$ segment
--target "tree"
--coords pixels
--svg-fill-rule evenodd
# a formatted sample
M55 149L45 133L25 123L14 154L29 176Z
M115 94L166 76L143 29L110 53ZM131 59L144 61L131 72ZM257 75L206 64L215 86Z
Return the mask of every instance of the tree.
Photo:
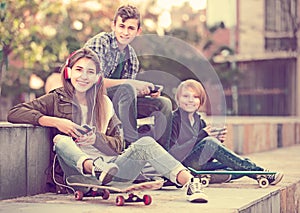
M5 96L15 96L22 92L29 90L28 83L30 75L34 73L44 79L48 76L55 66L64 62L69 53L82 46L88 38L103 30L107 31L110 30L110 22L120 1L104 1L100 3L92 1L56 1L50 0L46 1L42 0L0 0L0 84L0 95Z
M3 91L1 89L3 85L8 86L22 87L21 85L28 83L29 75L35 70L49 70L49 66L53 61L57 61L57 52L64 48L59 46L59 50L54 50L55 46L50 46L48 41L54 39L55 33L55 28L49 23L54 22L60 22L65 9L63 8L61 3L50 3L43 1L35 0L21 0L17 1L5 1L1 3L5 6L5 16L1 19L0 34L1 45L0 47L1 51L0 78L0 94L2 95ZM9 63L9 60L14 62L13 64Z

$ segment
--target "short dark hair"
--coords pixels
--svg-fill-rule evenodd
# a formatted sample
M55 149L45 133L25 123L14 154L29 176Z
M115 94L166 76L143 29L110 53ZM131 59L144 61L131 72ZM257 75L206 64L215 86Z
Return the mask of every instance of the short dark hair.
M113 20L115 25L116 23L118 15L119 16L121 17L123 22L124 22L128 19L134 19L138 20L138 29L140 28L141 22L141 18L140 13L136 7L131 5L125 5L120 7L119 7L116 13L115 12L114 20Z

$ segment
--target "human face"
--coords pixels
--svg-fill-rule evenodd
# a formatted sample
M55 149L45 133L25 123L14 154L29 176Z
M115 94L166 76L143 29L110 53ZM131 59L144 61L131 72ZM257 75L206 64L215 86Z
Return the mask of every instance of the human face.
M193 113L197 111L199 109L200 105L200 99L199 97L193 89L188 87L183 87L180 94L179 93L178 100L178 104L181 109L189 113Z
M85 58L81 58L76 62L72 68L71 75L71 82L75 89L77 93L84 93L93 86L96 81L97 77L96 72L96 67L95 63L91 59Z
M138 27L138 20L136 19L128 19L124 22L123 22L121 17L119 16L118 15L115 25L113 22L112 26L112 30L115 32L116 38L118 42L119 48L122 50L138 35L141 33L141 29L139 28Z

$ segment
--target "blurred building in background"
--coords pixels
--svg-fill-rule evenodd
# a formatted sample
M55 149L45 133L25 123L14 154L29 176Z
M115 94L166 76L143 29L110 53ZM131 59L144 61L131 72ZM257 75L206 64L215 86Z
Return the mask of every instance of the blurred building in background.
M228 114L241 115L300 116L300 77L299 36L299 20L300 6L298 0L207 0L206 17L206 22L207 26L219 26L212 37L215 45L211 45L206 52L207 56L212 57L212 61L219 73L226 72L236 73L231 82L223 85L225 90Z

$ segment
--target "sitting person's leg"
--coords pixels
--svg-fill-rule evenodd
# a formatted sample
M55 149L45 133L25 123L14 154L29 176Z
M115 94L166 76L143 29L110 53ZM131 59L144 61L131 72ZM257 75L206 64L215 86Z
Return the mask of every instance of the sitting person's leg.
M117 157L115 162L119 168L119 172L115 175L115 180L120 181L127 181L136 179L140 172L147 162L153 166L158 173L167 178L173 182L179 185L188 185L187 196L189 201L207 202L207 196L202 192L201 188L201 184L198 179L193 177L189 171L178 161L172 156L161 146L151 137L142 137L137 141L129 146L129 148L124 151L124 153Z
M124 133L124 138L126 142L127 145L131 144L131 143L136 141L138 138L137 127L137 123L136 94L135 89L132 85L128 84L123 84L121 85L112 87L107 89L107 94L111 100L113 104L115 112L122 123L122 125Z
M217 160L225 166L237 171L264 171L265 169L257 165L253 162L248 159L243 158L227 148L223 145L220 141L213 137L207 137L203 139L203 140L196 144L192 152L183 162L184 165L188 165L200 171L204 165L212 158ZM281 180L283 175L280 173L276 173L273 177L271 174L268 178L271 184L276 184ZM249 177L256 179L256 175L249 175Z
M170 100L166 97L161 96L156 98L147 97L141 98L139 97L137 100L137 110L138 114L137 116L138 118L142 118L152 116L154 116L154 122L153 131L151 130L143 136L148 135L153 136L154 139L166 149L168 149L169 141L171 133L172 119L172 104Z
M104 162L102 158L93 159L83 152L76 144L71 137L63 135L56 135L53 140L55 145L55 150L57 154L59 162L64 172L67 177L71 175L91 175L96 177L103 185L111 182L113 176L117 173L118 169L117 165L113 163L108 163Z

